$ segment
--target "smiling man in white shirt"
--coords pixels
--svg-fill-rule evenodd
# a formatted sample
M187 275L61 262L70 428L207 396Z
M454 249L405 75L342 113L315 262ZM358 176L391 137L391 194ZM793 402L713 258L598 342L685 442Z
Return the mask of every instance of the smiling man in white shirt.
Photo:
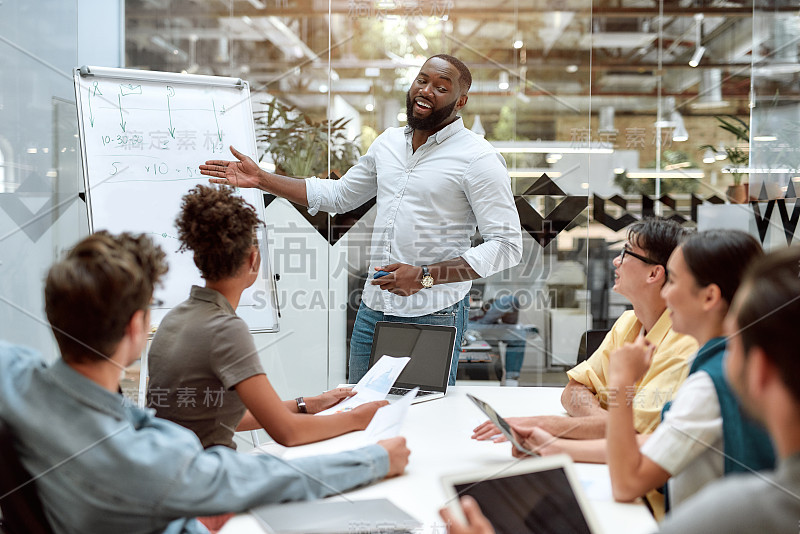
M359 160L340 180L300 179L279 176L260 169L251 159L230 147L238 161L213 160L200 167L202 173L211 177L211 182L242 187L255 187L308 207L313 215L319 210L338 213L350 211L376 196L377 211L370 250L370 272L384 275L367 279L351 340L349 382L357 382L367 371L375 323L383 320L455 326L458 331L448 383L454 384L462 336L468 319L468 293L473 279L487 276L516 265L521 260L522 244L521 229L504 159L486 140L467 129L457 114L466 104L472 75L459 59L442 54L427 59L406 95L408 126L386 129ZM470 238L478 228L484 243L472 248Z

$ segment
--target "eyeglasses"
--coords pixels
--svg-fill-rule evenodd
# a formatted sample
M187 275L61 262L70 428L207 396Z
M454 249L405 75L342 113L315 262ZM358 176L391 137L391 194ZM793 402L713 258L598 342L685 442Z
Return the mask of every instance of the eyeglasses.
M164 300L153 298L150 303L149 305L149 309L163 308L165 304Z
M626 246L624 246L620 254L620 264L622 264L626 255L629 255L640 260L641 261L647 264L654 265L661 265L660 263L651 259L633 252Z

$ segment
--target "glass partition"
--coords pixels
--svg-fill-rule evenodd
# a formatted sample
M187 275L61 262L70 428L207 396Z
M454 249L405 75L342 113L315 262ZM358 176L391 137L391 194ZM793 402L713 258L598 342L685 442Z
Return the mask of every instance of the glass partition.
M489 5L477 0L335 0L329 3L286 0L241 0L197 5L175 0L132 0L126 3L126 61L131 67L244 77L252 84L263 168L298 176L341 177L382 131L405 124L405 93L426 57L440 52L457 56L471 68L474 82L461 115L465 126L490 141L505 158L523 231L524 257L521 265L472 284L469 334L458 378L498 382L504 376L524 385L565 383L564 371L586 352L586 339L608 329L630 303L614 290L614 260L624 244L626 225L651 215L669 217L688 227L738 226L757 233L756 218L742 187L761 147L790 140L758 141L750 138L750 112L754 104L753 124L789 136L785 111L790 109L794 87L775 78L775 68L790 69L790 43L777 55L766 52L765 44L788 39L796 13L786 18L786 6L721 6L576 0L557 3L510 0ZM306 377L305 386L330 387L346 380L348 342L369 265L369 245L374 217L374 200L348 213L310 215L305 208L266 195L268 225L272 231L275 271L281 273L281 333L258 338L273 379L282 393L302 393L297 376ZM776 191L790 189L791 176L773 172ZM769 126L766 109L783 122ZM760 77L763 68L772 67L771 77Z
M43 0L33 0L29 2L3 2L0 6L0 160L0 337L5 341L31 346L49 359L56 358L57 350L44 315L42 282L50 265L63 251L87 232L85 207L79 197L79 158L77 150L77 123L72 75L78 54L78 31L79 1L54 2Z
M800 22L795 3L784 1L755 3L753 21L753 53L751 99L750 166L743 170L748 171L750 198L760 202L752 206L760 236L767 247L787 246L794 241L796 232L796 212L797 194L800 189L800 130L797 125L800 118L800 90L795 82L800 69L798 35Z
M261 166L284 174L339 179L382 132L405 124L405 93L425 57L441 52L457 56L470 67L474 81L462 118L465 126L490 141L505 158L524 237L524 258L519 266L473 283L469 329L458 378L498 383L504 377L522 385L559 384L587 347L582 334L607 330L630 303L614 290L614 259L625 242L625 226L648 215L661 215L700 229L721 226L749 230L770 248L792 242L798 165L794 163L796 124L797 13L790 1L720 5L569 0L561 2L507 0L491 4L474 0L331 0L235 0L198 3L185 0L130 0L124 3L124 66L132 68L241 77L251 82ZM3 72L26 72L25 76L3 76L0 104L0 225L4 245L0 251L3 338L31 343L52 356L56 353L42 315L41 280L52 259L86 232L85 208L81 201L71 69L80 62L79 43L90 34L91 1L2 3ZM264 195L282 316L279 334L257 334L257 343L269 375L282 395L308 394L346 381L349 338L369 264L369 245L375 214L374 199L348 213L310 215L305 208ZM42 11L45 30L31 26L32 10Z

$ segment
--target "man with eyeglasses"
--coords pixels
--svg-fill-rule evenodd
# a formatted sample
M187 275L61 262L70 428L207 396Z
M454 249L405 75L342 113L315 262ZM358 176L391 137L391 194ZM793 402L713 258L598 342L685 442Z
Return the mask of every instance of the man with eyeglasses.
M617 320L597 350L586 360L567 372L569 382L562 394L562 405L571 417L547 416L509 418L509 422L520 428L531 428L563 438L580 439L592 439L605 437L608 404L612 402L629 402L633 403L635 427L639 434L650 433L658 426L662 405L670 400L688 374L687 358L697 351L697 344L692 338L673 332L670 316L660 292L666 278L665 263L684 235L684 229L674 221L661 218L648 218L630 226L627 231L627 241L619 255L613 261L615 272L614 290L628 299L633 306L633 310L624 312ZM639 384L622 399L609 398L607 390L607 375L610 353L628 342L632 342L641 334L656 347L651 368ZM491 423L485 423L475 429L474 439L491 439L498 433Z

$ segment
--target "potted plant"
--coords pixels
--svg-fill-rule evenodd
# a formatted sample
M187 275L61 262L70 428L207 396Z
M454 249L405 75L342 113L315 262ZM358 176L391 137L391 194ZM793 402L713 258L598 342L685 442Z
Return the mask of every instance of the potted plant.
M733 179L733 185L727 187L726 194L730 202L736 204L746 203L749 198L748 183L741 183L745 174L740 172L733 172L733 170L745 167L749 164L749 154L738 145L731 147L724 147L725 152L730 163L731 175ZM749 126L743 121L737 117L729 115L724 116L724 118L719 116L715 117L720 128L733 134L739 142L749 143ZM711 145L702 145L699 150L704 150L709 149L716 153L717 149Z
M275 99L266 104L266 109L254 113L256 125L256 138L259 145L259 162L269 153L275 165L277 173L300 177L318 176L323 177L327 176L328 160L328 148L331 154L330 164L332 171L340 175L347 171L357 160L360 155L357 139L347 139L346 130L349 119L342 118L334 120L314 121L296 108L283 104Z
M316 176L326 178L338 178L357 162L360 155L357 135L355 139L348 139L346 127L350 119L315 121L297 109L274 99L261 111L254 112L256 136L260 163L268 154L275 165L275 173L302 178ZM304 207L295 205L296 209L319 233L333 244L350 228L343 221L347 221L350 225L362 215L357 210L336 216L332 222L327 212L319 212L312 217ZM265 193L265 206L276 197ZM328 175L328 153L330 149L330 171Z

